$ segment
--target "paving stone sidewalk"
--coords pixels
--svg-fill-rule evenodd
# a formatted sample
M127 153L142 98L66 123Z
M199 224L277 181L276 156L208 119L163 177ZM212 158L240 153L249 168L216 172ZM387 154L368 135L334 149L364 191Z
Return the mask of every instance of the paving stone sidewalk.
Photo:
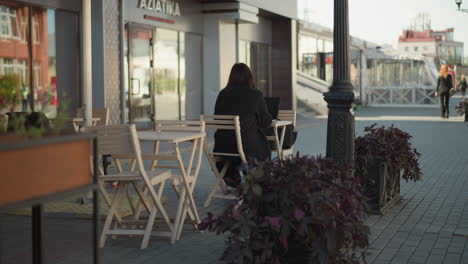
M438 117L439 110L435 108L422 109L408 108L403 109L379 108L367 108L356 113L356 135L362 134L364 127L375 123L388 126L392 124L412 134L414 146L422 153L421 162L424 175L421 182L402 182L401 188L402 200L384 216L371 215L365 222L371 227L370 245L367 259L367 263L468 263L468 129L468 124L454 114L452 101L452 117L445 121ZM222 263L218 260L224 248L224 237L207 232L201 233L186 229L180 241L170 246L167 240L151 239L147 250L139 250L140 238L124 238L110 239L105 248L101 250L102 263ZM50 263L90 263L90 232L91 228L89 220L59 215L52 215L47 218L47 245L55 250L45 254ZM13 215L0 215L0 264L13 263L30 263L29 257L30 230L28 217ZM325 154L327 117L310 117L306 115L298 120L299 134L295 149L302 154L313 155ZM213 178L205 160L194 196L203 217L208 211L218 211L226 205L225 201L215 201L212 207L205 209L201 206L213 182Z

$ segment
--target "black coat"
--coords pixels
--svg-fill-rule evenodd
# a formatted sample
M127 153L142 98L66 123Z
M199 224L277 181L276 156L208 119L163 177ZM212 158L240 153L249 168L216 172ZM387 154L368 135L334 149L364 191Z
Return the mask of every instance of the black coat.
M448 93L449 92L452 87L453 89L452 79L451 75L447 75L445 78L441 76L440 75L438 79L436 91L440 94Z
M258 159L259 160L271 159L271 151L269 145L265 136L261 129L271 126L272 118L268 111L262 92L256 89L252 89L247 87L236 86L223 89L219 94L216 101L215 110L215 115L239 115L240 119L242 143L245 154L248 160ZM237 153L237 146L235 134L234 130L218 130L215 134L215 141L214 152Z
M461 90L464 91L466 91L467 85L467 84L466 80L462 80L459 85Z

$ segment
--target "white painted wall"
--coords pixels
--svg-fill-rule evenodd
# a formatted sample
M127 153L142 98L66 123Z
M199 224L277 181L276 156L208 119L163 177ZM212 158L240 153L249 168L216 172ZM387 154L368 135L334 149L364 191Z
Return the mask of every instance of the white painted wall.
M421 56L424 54L430 56L435 56L436 54L436 42L400 42L398 45L398 50L401 55L406 56L412 57L417 56ZM419 47L417 51L414 50L415 47ZM408 51L405 50L405 48L408 48ZM426 49L423 48L425 47Z
M272 24L271 20L259 16L259 24L249 23L245 23L239 24L239 40L246 40L254 42L258 42L272 45Z
M213 114L215 102L221 86L221 79L220 48L220 24L217 16L213 15L205 15L204 18L203 57L203 114Z
M218 91L219 91L227 85L228 80L231 68L236 62L236 50L237 46L236 39L235 24L227 22L220 22L220 33L221 45L220 50L221 58L220 56L221 67L220 78L221 82Z

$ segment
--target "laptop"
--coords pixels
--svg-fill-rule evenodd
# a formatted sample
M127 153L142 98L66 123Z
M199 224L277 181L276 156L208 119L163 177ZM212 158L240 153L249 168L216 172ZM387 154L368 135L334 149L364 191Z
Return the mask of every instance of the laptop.
M278 97L264 97L266 104L268 110L274 120L278 119L278 115L280 102L280 98Z

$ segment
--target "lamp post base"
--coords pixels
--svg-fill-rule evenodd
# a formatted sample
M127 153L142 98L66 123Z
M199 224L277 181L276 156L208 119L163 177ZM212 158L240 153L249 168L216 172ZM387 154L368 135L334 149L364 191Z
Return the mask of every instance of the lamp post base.
M354 93L351 91L341 91L337 92L330 92L324 93L324 99L327 101L329 110L328 118L327 141L327 147L326 154L327 158L349 162L354 161L354 145L355 123L354 111L352 109L354 102Z

